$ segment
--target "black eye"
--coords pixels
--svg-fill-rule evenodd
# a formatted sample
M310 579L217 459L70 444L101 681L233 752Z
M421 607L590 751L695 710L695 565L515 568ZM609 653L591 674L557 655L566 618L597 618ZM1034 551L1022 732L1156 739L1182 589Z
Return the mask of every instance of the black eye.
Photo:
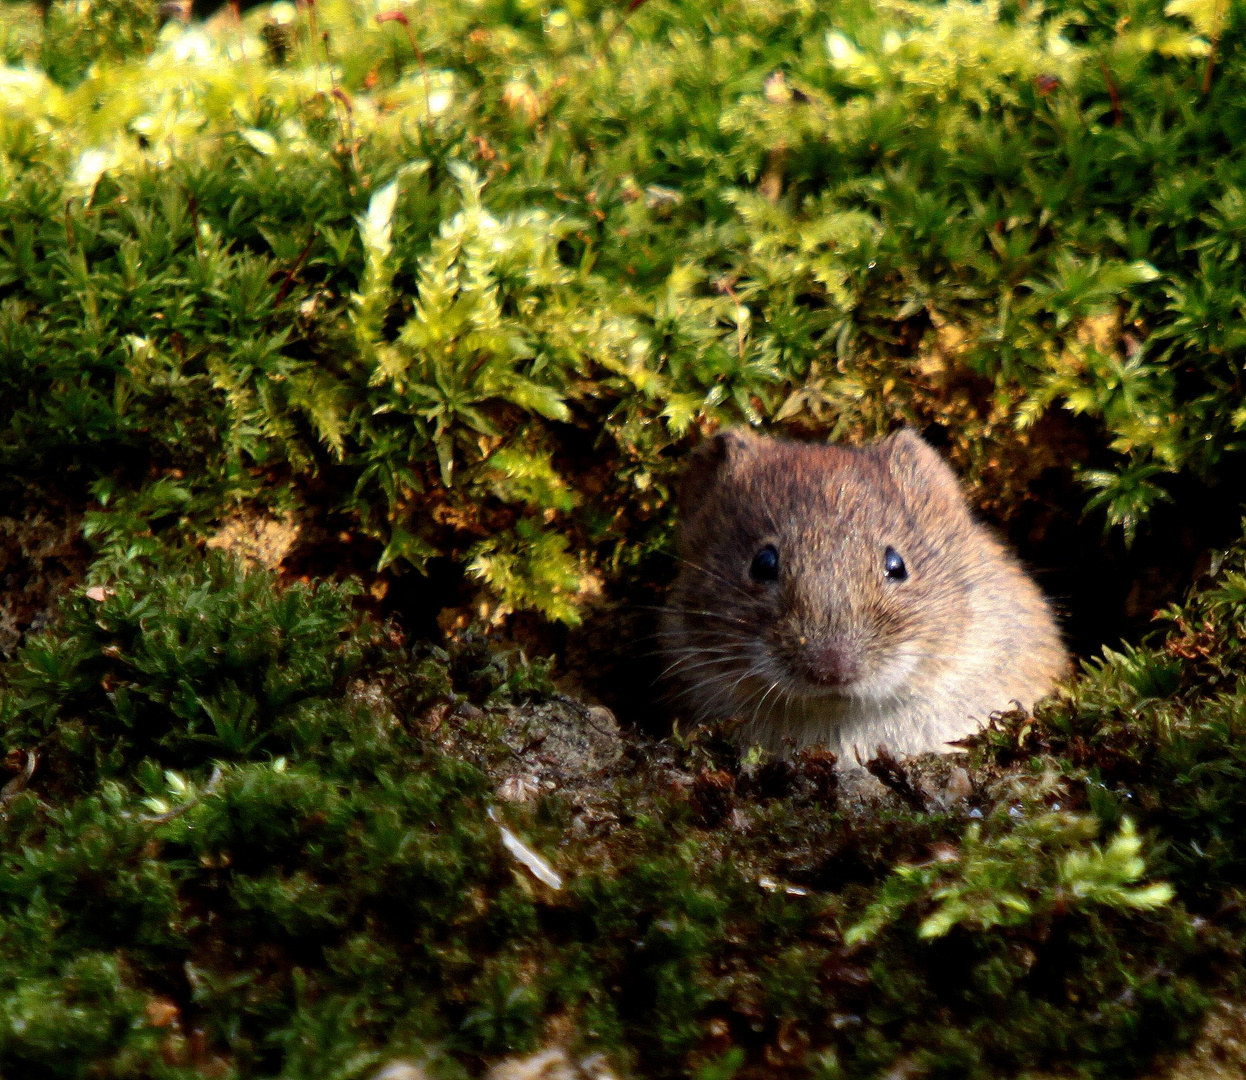
M890 546L885 550L884 568L886 578L891 581L903 581L909 576L903 558Z
M759 582L768 582L777 580L779 572L779 555L775 545L766 545L757 552L752 561L749 572L752 579Z

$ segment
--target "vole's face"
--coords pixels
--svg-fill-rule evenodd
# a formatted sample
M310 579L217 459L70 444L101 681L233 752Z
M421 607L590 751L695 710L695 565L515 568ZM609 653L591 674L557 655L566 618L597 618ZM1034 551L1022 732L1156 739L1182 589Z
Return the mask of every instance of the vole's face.
M969 530L969 518L951 471L915 436L905 435L866 449L792 444L736 436L685 523L682 576L671 606L683 608L683 627L702 654L715 658L709 672L729 684L742 710L772 708L791 698L845 697L883 702L910 691L915 678L965 619L964 557L959 549Z

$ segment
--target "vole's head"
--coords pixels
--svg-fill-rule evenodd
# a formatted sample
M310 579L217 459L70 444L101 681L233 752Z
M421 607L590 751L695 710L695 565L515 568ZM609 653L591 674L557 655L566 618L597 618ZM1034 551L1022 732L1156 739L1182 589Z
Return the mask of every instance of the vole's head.
M785 701L836 697L884 703L906 693L964 629L974 545L982 543L950 467L914 433L904 430L868 448L794 443L762 438L742 430L717 434L698 450L685 476L681 499L680 576L672 592L665 630L674 676L695 692L706 710L737 714L782 707Z

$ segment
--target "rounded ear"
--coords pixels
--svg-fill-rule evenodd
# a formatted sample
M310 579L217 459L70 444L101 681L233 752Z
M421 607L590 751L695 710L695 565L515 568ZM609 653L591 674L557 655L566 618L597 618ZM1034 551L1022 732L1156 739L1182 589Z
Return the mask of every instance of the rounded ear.
M901 489L925 493L963 504L964 500L958 477L942 456L912 429L903 428L882 440L875 446Z
M680 512L685 515L691 513L720 478L756 451L765 440L745 428L731 428L716 433L698 445L692 453L680 478L678 493Z

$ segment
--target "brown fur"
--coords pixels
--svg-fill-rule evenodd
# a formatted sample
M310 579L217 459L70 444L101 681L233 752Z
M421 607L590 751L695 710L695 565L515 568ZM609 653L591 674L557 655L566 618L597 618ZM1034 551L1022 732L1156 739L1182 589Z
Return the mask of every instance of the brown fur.
M740 739L781 753L792 745L823 744L841 756L872 756L880 743L906 754L950 750L946 743L977 730L979 722L1016 701L1027 707L1047 693L1069 665L1055 619L1041 592L991 532L973 520L951 468L914 433L904 430L867 448L786 442L734 430L718 434L697 450L685 475L681 497L680 570L663 617L664 647L680 703L700 719L738 719ZM757 552L770 543L780 552L778 580L754 581L749 569ZM889 581L883 569L889 545L904 561L907 579Z

